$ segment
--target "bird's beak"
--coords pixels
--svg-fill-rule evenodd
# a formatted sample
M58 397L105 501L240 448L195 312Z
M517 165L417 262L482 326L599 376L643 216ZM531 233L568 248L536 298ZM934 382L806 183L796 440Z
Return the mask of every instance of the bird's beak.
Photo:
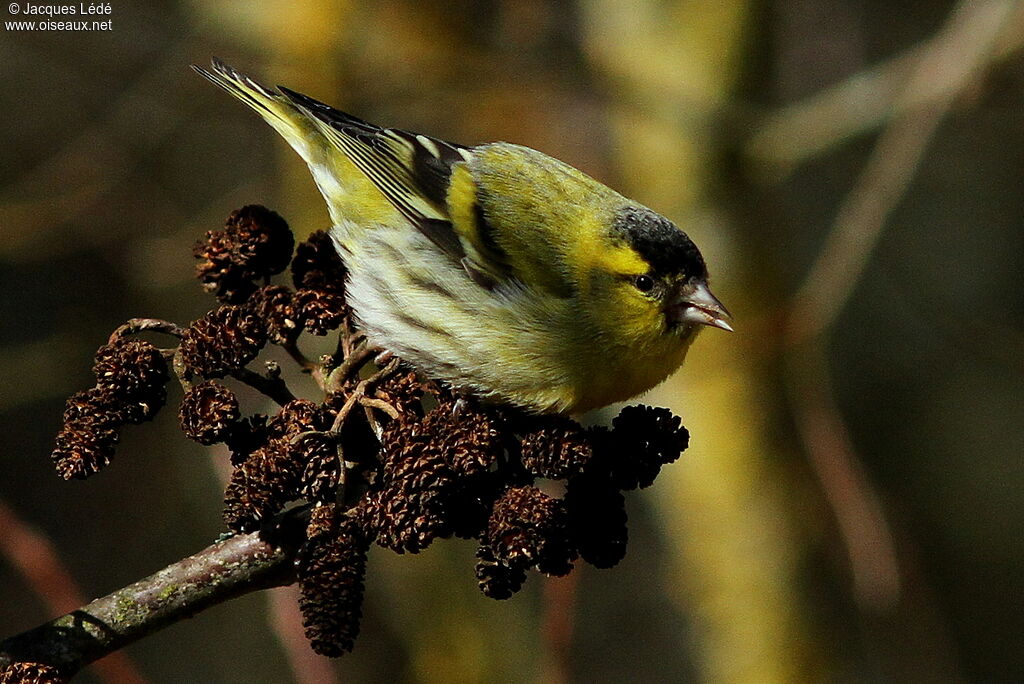
M724 320L732 316L725 307L711 292L706 283L698 282L687 287L669 310L669 317L677 324L692 325L696 324L712 326L732 332L733 328Z

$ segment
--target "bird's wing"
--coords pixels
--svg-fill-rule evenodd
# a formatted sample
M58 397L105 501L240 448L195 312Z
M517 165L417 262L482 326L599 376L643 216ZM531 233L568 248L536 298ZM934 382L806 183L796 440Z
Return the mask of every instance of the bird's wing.
M461 264L478 284L490 288L511 276L498 250L488 249L489 237L483 232L487 228L477 205L468 166L473 154L470 148L420 134L376 126L281 85L279 91L316 123L324 137L350 159L403 215L441 249ZM452 215L449 198L453 180L457 181L460 192L474 208L464 221Z

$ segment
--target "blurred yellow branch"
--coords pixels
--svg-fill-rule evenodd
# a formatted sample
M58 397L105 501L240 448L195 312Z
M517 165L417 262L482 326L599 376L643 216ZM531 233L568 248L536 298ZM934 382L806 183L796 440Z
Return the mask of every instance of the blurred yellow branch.
M651 492L672 558L663 577L666 589L693 622L692 656L701 681L736 684L821 682L828 654L802 609L798 570L804 545L793 519L779 458L773 458L777 444L764 425L766 375L754 356L744 352L741 341L749 335L741 330L739 339L701 339L686 370L687 390L670 381L650 395L654 403L680 407L693 431L695 450L666 475L665 485ZM619 3L608 0L582 3L587 53L598 75L611 84L610 122L619 169L629 193L671 215L696 239L726 286L743 281L741 261L726 222L712 220L712 200L721 177L722 140L713 133L742 76L743 58L758 17L755 5L747 1L690 0ZM737 287L724 297L737 312L757 310L755 289Z

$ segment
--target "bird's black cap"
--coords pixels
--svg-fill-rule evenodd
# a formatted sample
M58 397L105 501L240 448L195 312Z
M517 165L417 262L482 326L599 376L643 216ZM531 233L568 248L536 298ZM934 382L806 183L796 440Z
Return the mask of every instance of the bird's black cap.
M637 206L628 206L619 211L613 226L614 231L629 243L651 267L651 274L656 277L680 276L705 279L707 275L706 265L699 250L689 237L673 223L664 217L646 208Z

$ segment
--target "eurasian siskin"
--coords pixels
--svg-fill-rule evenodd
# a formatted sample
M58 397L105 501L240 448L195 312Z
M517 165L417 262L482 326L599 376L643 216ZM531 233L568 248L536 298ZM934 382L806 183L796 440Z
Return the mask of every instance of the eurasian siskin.
M330 211L333 239L348 269L347 298L369 340L457 389L538 412L579 412L627 399L660 383L681 364L698 331L705 325L730 330L727 311L708 289L708 273L700 251L683 231L655 212L624 197L567 164L529 148L502 142L469 147L406 131L378 127L284 87L270 90L215 59L211 70L195 69L258 112L306 161Z

